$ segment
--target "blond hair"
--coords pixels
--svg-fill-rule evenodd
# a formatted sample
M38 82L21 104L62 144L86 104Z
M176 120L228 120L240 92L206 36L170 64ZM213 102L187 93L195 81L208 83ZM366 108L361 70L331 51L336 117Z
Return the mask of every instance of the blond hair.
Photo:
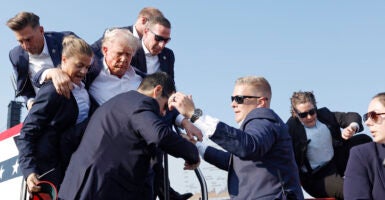
M73 35L67 35L69 36L65 36L62 43L63 46L62 55L66 57L70 57L81 54L82 55L86 55L91 57L93 56L93 52L92 49L89 44L82 39L77 37Z
M269 83L264 77L252 76L244 76L246 77L241 77L236 80L235 84L238 85L248 85L253 87L256 89L258 96L265 97L270 101L272 97L272 93L270 84Z
M139 20L141 17L145 17L147 20L148 21L152 20L154 18L161 16L163 17L163 13L158 9L154 7L145 7L139 12L138 17Z

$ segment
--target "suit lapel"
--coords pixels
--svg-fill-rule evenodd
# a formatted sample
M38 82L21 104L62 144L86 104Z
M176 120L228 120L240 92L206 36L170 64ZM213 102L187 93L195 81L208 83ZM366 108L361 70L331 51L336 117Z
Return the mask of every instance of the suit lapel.
M158 53L158 57L160 65L160 70L169 74L168 69L167 60L167 56L165 55L163 51L159 54Z
M132 60L131 64L138 69L144 73L148 73L147 72L146 57L145 56L144 49L143 48L139 48L136 53Z
M55 67L57 67L61 62L61 55L59 47L59 43L55 42L53 38L53 35L49 34L45 35L45 36L49 53L54 66Z

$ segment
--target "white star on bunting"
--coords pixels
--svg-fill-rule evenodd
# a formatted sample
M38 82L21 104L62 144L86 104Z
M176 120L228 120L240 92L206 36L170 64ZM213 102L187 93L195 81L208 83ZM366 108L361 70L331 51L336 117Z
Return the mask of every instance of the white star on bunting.
M13 167L13 170L12 175L15 174L17 174L19 165L18 160L18 158L15 163L12 167Z
M4 171L3 166L1 166L0 171L0 179L2 179L3 173Z

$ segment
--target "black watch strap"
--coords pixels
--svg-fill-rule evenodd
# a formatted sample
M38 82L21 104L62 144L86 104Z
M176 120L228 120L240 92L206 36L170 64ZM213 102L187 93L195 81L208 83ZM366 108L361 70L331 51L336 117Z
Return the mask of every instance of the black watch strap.
M191 116L190 120L193 124L197 119L198 121L199 117L201 117L203 113L201 109L197 108L196 110L195 108L193 115Z

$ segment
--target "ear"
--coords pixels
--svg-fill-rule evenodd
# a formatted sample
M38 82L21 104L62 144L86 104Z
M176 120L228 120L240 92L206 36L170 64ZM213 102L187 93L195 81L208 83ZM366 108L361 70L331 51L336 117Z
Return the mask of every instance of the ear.
M267 102L266 98L262 98L257 100L258 102L258 107L267 108L268 106L268 100Z
M62 63L66 63L67 58L64 56L62 56L61 61Z
M103 45L101 51L102 49L102 54L105 56L108 50L108 48L104 46Z
M143 30L143 35L148 34L149 30L150 29L146 26Z
M39 26L39 31L43 36L44 34L44 27L43 26Z
M148 19L147 17L143 16L141 18L141 24L145 25L147 23Z
M156 85L153 90L153 98L157 98L161 97L163 91L163 87L160 85Z

